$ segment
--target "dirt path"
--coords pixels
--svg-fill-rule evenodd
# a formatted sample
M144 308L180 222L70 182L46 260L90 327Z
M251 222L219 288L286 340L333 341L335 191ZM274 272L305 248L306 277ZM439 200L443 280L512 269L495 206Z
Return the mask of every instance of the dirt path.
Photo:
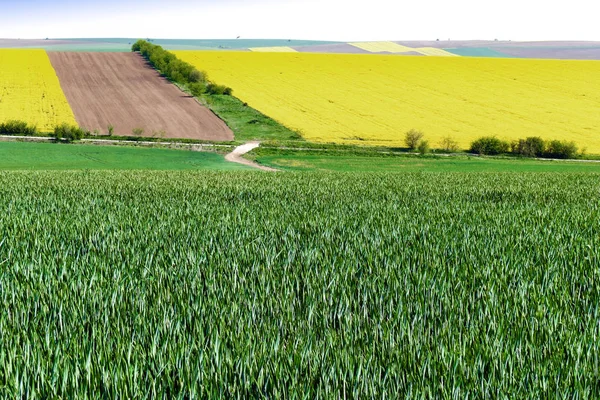
M247 153L259 147L261 142L257 142L249 142L237 147L230 153L225 156L226 161L237 163L256 168L264 171L275 172L279 170L272 168L261 165L253 161L243 158L242 156Z

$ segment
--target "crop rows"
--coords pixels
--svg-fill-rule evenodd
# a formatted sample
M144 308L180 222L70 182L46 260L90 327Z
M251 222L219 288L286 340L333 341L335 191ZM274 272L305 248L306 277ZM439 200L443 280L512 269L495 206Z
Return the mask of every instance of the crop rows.
M439 398L494 397L590 398L599 396L600 272L600 176L593 174L293 174L165 172L88 172L14 172L0 174L0 397L13 398L187 398L210 397L330 398L434 397Z

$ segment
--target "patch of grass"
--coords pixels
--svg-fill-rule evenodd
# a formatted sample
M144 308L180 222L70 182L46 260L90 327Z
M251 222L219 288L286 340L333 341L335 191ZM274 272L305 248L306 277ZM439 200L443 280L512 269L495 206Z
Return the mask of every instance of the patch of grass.
M80 170L84 169L99 170L242 170L247 168L243 166L225 161L222 155L210 152L200 152L164 149L111 146L80 145L74 144L65 145L46 143L0 142L0 170Z
M213 95L203 94L201 98L205 104L229 126L234 133L236 141L265 140L286 141L290 140L301 141L302 138L300 134L287 128L278 122L247 105L237 98L233 96L221 95Z
M376 152L353 153L287 151L278 151L271 149L259 149L254 151L251 157L260 164L284 170L295 171L317 171L360 172L508 172L600 172L600 163L586 162L545 161L517 158L494 158L488 157L456 156L447 157L441 156L419 156L375 153Z

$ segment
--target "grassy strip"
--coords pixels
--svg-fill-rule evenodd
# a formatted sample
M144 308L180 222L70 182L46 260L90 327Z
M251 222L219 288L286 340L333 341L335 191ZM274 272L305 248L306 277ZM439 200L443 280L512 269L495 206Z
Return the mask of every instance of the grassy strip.
M83 169L108 170L242 170L247 168L224 160L223 156L214 152L180 151L161 148L142 148L130 146L100 146L87 144L61 145L46 143L0 142L0 170L79 170Z
M282 170L297 171L373 172L465 172L596 172L600 172L600 163L594 162L588 162L539 160L510 156L475 156L467 154L458 154L450 156L430 155L421 155L393 152L388 153L358 149L354 151L340 150L308 150L304 151L290 150L279 150L272 148L257 148L247 156L260 164Z
M299 133L293 131L271 118L256 110L240 100L233 96L202 94L199 99L206 105L231 128L237 141L263 140L274 141L293 141L305 143Z

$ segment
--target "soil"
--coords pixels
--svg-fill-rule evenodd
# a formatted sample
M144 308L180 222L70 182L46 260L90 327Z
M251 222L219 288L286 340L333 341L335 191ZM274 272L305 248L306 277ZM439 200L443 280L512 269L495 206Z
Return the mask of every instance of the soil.
M208 109L164 78L145 61L139 54L131 53L49 52L48 54L79 125L87 130L107 133L109 124L114 127L113 135L126 136L134 136L134 129L144 129L140 136L150 137L182 138L217 141L233 141L234 135L224 122Z

